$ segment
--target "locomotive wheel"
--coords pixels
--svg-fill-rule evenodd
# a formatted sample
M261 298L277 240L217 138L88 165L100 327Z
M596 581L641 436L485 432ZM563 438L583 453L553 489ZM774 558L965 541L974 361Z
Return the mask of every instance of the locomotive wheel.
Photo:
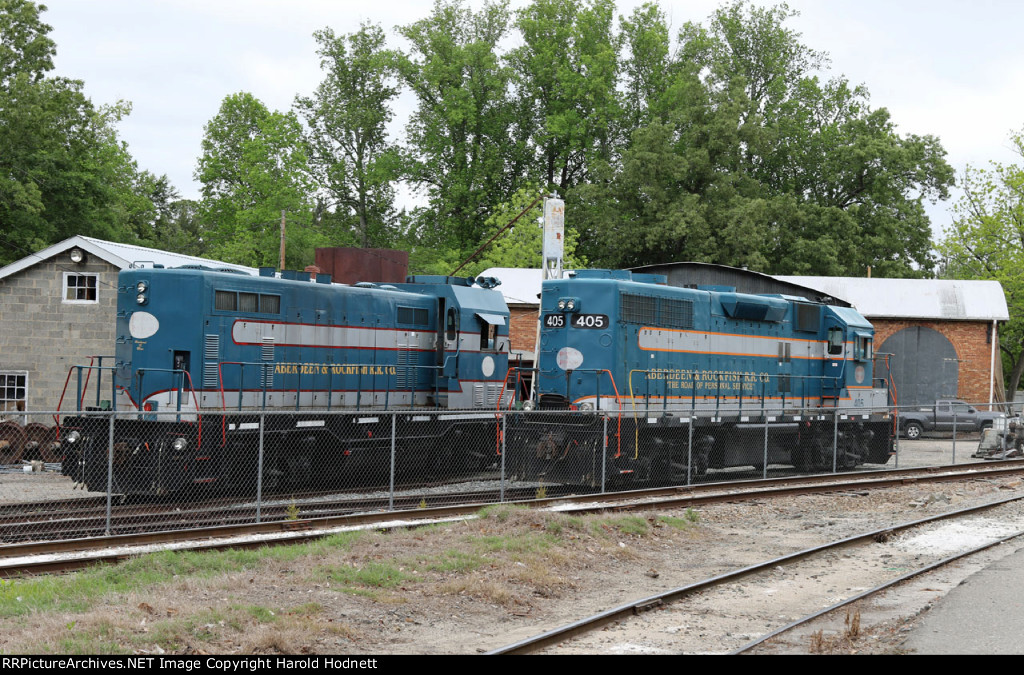
M24 429L17 423L8 421L0 424L0 464L14 464L20 461L27 440L27 436Z
M55 427L51 427L41 423L34 422L26 425L24 429L27 436L29 446L34 446L37 451L44 462L55 463L62 461L62 456L59 443L57 441L57 432Z

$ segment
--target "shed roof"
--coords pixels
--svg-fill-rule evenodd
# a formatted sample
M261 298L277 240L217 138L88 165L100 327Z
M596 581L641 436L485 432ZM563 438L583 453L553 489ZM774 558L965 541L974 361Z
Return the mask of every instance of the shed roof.
M779 276L780 280L809 287L850 302L865 316L872 318L932 319L948 320L1005 321L1009 319L1005 295L999 281L981 280L896 279L878 278L840 277Z
M67 239L17 261L0 269L0 280L73 248L78 247L120 269L158 265L166 267L176 267L186 265L201 265L218 268L225 268L244 272L253 275L258 274L258 270L254 268L203 258L127 244L111 242L79 235Z
M849 303L867 318L885 318L994 321L1006 321L1009 317L1005 296L998 281L912 279L896 279L845 277L777 276L777 280L791 286L800 286ZM503 283L499 287L509 305L538 305L541 287L542 271L538 269L491 268L481 274L499 278ZM781 287L775 292L783 292Z

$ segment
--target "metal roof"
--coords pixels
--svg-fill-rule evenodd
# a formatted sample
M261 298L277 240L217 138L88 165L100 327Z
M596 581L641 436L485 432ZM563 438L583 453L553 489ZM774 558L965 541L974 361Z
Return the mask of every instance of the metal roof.
M158 265L166 267L177 267L187 265L202 265L215 268L225 268L244 272L253 275L258 274L258 269L214 260L132 245L105 241L85 236L74 236L28 256L0 269L0 279L4 278L73 248L78 247L120 269Z
M1003 288L997 281L916 279L899 279L843 277L779 276L773 278L788 285L812 289L822 294L850 304L866 317L883 318L997 321L1008 321L1009 315ZM542 271L538 269L491 268L480 274L498 278L503 282L499 288L509 305L538 305L541 287Z
M900 279L845 277L778 276L780 280L799 284L848 301L865 316L871 318L932 319L948 320L1005 321L1009 319L1005 295L999 281L976 280Z
M501 285L496 288L501 291L507 304L511 306L520 305L540 305L539 296L541 290L542 270L534 268L490 268L477 275L485 277L495 277L501 281Z

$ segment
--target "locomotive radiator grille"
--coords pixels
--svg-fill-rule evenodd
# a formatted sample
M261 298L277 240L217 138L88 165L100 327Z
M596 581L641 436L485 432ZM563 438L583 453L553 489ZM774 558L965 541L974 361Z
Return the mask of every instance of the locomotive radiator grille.
M274 369L272 364L275 356L275 347L274 343L275 339L272 337L262 337L261 357L263 361L268 362L268 364L262 367L262 383L264 388L269 389L273 388Z
M219 387L218 363L219 359L220 336L215 334L208 334L204 336L203 377L203 389L211 389Z

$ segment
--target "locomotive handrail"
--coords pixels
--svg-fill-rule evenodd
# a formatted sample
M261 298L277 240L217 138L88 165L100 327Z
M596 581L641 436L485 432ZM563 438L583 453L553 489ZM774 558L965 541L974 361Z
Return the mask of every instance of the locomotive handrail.
M81 411L91 375L92 369L100 369L100 374L96 391L97 408L100 404L100 389L102 385L102 369L111 369L113 375L116 371L116 366L103 366L103 360L116 358L112 356L103 356L95 355L89 357L89 366L74 365L69 368L61 395L59 399L57 409L58 414L53 418L57 424L72 372L78 370L78 383L76 401L76 411ZM112 392L111 407L116 409L116 381L112 374ZM81 378L82 368L87 371L84 387ZM98 358L99 364L94 366L93 364Z
M143 389L142 384L145 373L152 372L156 373L161 372L181 375L181 384L177 387L178 395L176 402L176 421L180 421L181 405L181 393L185 388L185 378L187 375L191 386L191 380L190 375L187 371L180 369L144 368L139 368L136 372L138 383L139 401L140 405L144 403L142 399L143 393ZM190 389L192 395L196 405L196 412L198 416L198 402L194 390Z
M142 380L145 372L163 372L182 375L181 385L178 389L178 395L176 398L176 422L181 422L181 393L185 387L185 379L188 378L188 391L191 395L196 409L197 435L197 447L202 447L202 416L200 412L199 403L190 374L187 370L181 369L173 369L139 368L137 373L139 384L140 405L144 403L142 399Z

